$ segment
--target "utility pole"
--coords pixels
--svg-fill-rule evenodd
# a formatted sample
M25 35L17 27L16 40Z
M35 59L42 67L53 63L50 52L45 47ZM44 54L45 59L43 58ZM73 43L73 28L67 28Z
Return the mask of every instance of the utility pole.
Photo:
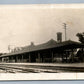
M62 23L64 24L65 34L65 42L67 39L66 28L66 23Z
M8 50L10 54L12 50L11 46L13 45L8 45Z
M8 44L8 48L9 54L11 51L10 44L9 46Z

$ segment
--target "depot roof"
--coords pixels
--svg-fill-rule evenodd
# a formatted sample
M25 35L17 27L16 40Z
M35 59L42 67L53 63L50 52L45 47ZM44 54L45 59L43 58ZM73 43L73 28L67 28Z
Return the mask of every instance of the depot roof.
M8 56L21 54L26 53L38 51L49 49L59 48L68 49L78 48L82 48L83 47L84 49L84 44L78 42L72 41L70 40L58 43L54 40L52 39L47 42L42 44L36 45L31 45L21 48L23 49L15 52L8 53L4 55L1 55L0 57Z

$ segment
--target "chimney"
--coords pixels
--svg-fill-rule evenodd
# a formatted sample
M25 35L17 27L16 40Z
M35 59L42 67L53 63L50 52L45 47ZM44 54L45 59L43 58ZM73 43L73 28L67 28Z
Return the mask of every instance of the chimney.
M62 42L62 32L57 32L57 40L58 44L60 42Z
M31 42L31 46L34 46L34 42Z

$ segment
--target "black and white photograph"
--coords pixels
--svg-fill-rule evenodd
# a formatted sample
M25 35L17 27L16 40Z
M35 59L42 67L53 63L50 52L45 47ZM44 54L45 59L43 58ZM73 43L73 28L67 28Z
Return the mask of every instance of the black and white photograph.
M72 4L74 5L68 4L34 4L32 5L0 5L0 74L10 74L8 73L15 74L31 74L29 73L35 74L46 73L50 74L63 73L84 73L84 4L78 5L80 4Z

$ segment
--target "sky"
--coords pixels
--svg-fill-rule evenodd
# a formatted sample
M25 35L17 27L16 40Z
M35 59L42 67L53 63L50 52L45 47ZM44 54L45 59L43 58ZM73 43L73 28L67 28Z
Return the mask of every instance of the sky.
M38 5L37 4L33 5L0 5L0 51L3 52L8 52L8 45L11 45L11 49L13 47L21 47L25 46L30 45L31 42L34 42L35 45L47 42L48 41L51 39L57 40L56 39L56 33L58 32L62 32L63 41L65 40L64 37L65 37L64 32L64 27L63 23L66 23L67 25L67 40L69 40L78 41L78 37L77 39L76 34L79 32L84 32L84 8L83 4L79 5L73 5L67 4L69 5L59 4L60 5L54 4L55 5L51 4L52 5L47 4L43 5L42 4Z

